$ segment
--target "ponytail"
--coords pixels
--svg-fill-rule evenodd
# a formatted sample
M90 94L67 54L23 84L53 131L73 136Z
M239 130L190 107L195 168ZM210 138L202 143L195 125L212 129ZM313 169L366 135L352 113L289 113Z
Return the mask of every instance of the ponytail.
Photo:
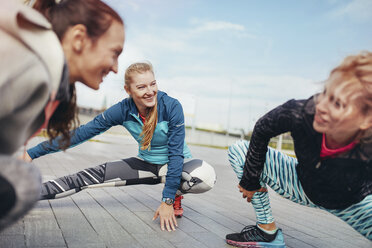
M142 129L140 136L142 138L141 145L141 150L150 150L151 148L151 142L157 123L157 114L158 116L157 107L157 100L155 104L155 105L149 109L148 113L146 117L146 121Z
M67 149L70 144L70 138L71 136L70 131L76 128L80 123L77 115L76 98L76 91L75 84L71 84L69 89L70 97L69 101L64 101L60 103L54 113L50 119L48 123L47 129L47 133L50 139L51 140L55 138L60 135L62 135L62 138L59 143L59 147L63 150Z

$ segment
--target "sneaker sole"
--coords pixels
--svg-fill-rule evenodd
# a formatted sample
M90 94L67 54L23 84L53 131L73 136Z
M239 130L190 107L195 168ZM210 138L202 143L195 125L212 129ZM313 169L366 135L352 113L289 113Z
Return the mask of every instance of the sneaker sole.
M183 214L178 214L180 215L175 215L176 218L182 218Z
M282 248L286 248L286 246L283 242L283 244L275 244L259 242L238 242L230 240L226 240L226 242L230 245L237 247L246 248Z

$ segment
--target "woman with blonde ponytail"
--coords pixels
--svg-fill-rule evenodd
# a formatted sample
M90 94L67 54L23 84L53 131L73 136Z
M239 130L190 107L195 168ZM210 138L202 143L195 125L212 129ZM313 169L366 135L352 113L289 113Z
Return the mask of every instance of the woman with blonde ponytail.
M101 133L116 125L122 125L130 132L139 145L137 157L126 158L119 161L105 163L92 168L86 169L77 173L46 182L42 186L41 199L52 199L67 196L89 187L110 186L118 186L138 184L152 184L165 183L161 198L161 203L154 216L155 220L159 215L161 229L170 231L175 230L177 223L176 218L183 215L181 204L182 195L186 193L202 193L211 189L214 185L216 178L214 170L209 164L201 160L193 159L184 162L184 159L191 158L191 153L185 142L185 130L183 110L179 101L169 96L164 92L159 92L152 65L148 62L130 64L125 73L125 83L124 87L129 97L114 105L88 123L76 129L71 139L70 146L74 146L88 140L96 135ZM50 143L46 141L27 151L30 157L34 159L49 153L59 151L57 138Z
M70 130L77 126L75 82L78 81L93 89L98 89L103 77L111 71L117 73L117 61L124 44L124 25L120 16L110 7L100 0L40 0L26 1L29 6L24 5L19 1L0 0L0 53L2 58L0 62L0 203L0 230L11 224L28 211L39 198L41 182L40 174L35 166L12 157L12 155L34 135L45 128L48 135L51 139L60 136L59 148L64 149L69 145L70 137ZM21 159L28 161L32 160L26 154Z
M156 100L154 106L148 106L144 105L140 110L139 108L139 113L142 119L146 119L147 120L144 124L140 137L142 137L141 146L141 150L150 150L150 145L157 122L157 102ZM154 75L152 64L148 62L146 63L135 63L128 67L125 73L125 83L124 88L131 98L132 91L134 91L133 86L131 91L131 85L134 81L133 77L137 76L138 74L142 74L148 72ZM157 82L153 81L153 86L155 86ZM136 103L140 106L140 103Z

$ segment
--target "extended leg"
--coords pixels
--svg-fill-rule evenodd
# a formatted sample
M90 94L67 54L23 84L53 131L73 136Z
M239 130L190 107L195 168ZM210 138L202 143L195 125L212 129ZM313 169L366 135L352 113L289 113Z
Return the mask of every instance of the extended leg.
M158 165L153 165L136 158L131 158L118 161L110 162L91 168L86 169L74 174L63 177L43 183L42 190L41 199L51 199L64 197L75 193L83 189L87 188L111 186L120 186L138 184L156 184L161 182L161 177L157 177Z
M326 210L328 211L346 222L358 232L364 236L368 239L372 241L372 195L369 195L362 200L362 201L342 210Z

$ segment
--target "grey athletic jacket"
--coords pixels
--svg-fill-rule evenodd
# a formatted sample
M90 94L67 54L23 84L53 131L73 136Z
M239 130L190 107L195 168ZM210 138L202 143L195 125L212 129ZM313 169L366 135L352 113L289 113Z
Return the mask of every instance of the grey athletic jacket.
M12 154L32 136L42 125L45 121L44 108L49 101L53 101L61 84L62 77L64 74L64 81L67 81L66 73L68 68L64 65L64 56L62 48L56 35L51 29L51 24L38 12L13 0L0 0L0 96L0 154Z

